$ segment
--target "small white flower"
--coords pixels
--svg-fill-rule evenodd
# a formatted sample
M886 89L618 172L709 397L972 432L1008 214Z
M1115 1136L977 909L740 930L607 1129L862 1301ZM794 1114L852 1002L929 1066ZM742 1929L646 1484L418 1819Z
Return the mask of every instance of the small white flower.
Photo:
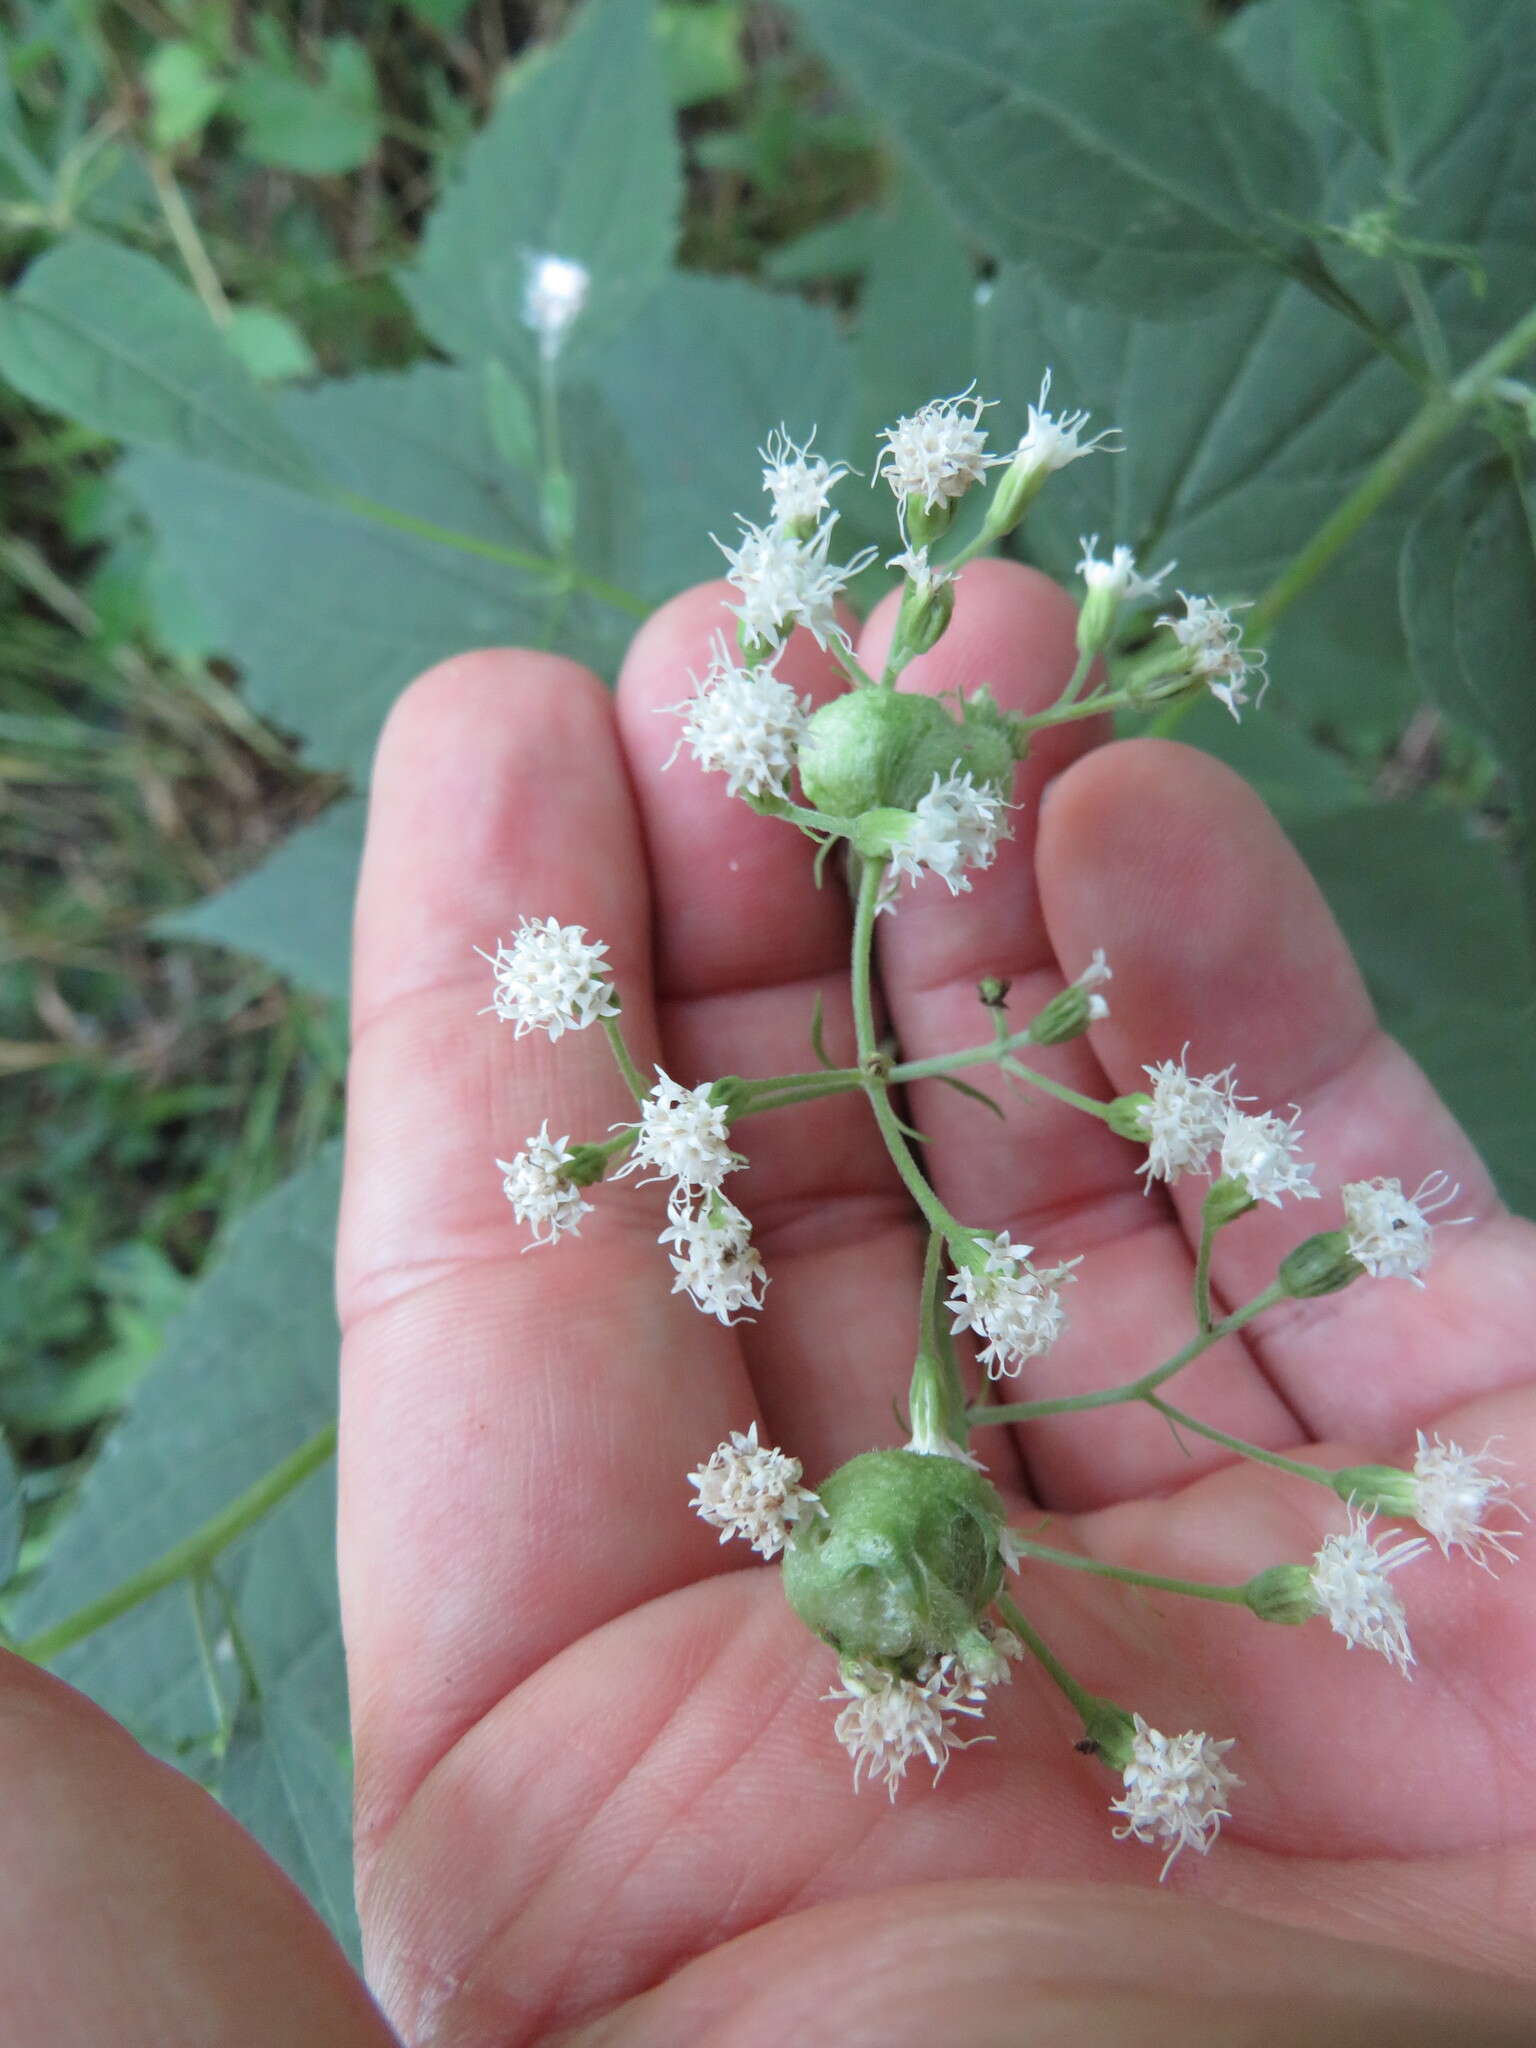
M550 1138L546 1119L537 1133L527 1139L525 1148L510 1161L495 1162L504 1175L503 1190L513 1208L517 1222L529 1224L533 1244L553 1244L563 1235L579 1235L581 1217L592 1212L593 1206L565 1175L572 1158L568 1137Z
M916 1455L947 1457L981 1472L988 1469L978 1457L943 1433L936 1423L925 1424L914 1419L913 1432L905 1448Z
M1412 1197L1404 1195L1400 1180L1383 1178L1347 1184L1342 1192L1350 1254L1374 1277L1405 1277L1422 1286L1419 1275L1429 1263L1433 1230L1429 1217L1455 1199L1460 1188L1449 1183L1448 1176L1438 1172L1426 1178Z
M1113 979L1113 972L1108 963L1104 948L1095 948L1089 966L1075 979L1073 986L1090 992L1087 1006L1089 1022L1102 1022L1110 1015L1108 1000L1096 992L1099 987Z
M929 511L959 498L983 477L987 467L1010 458L985 453L986 434L979 422L988 404L975 395L973 388L955 396L931 402L882 433L886 446L875 474L889 482L899 503L916 496Z
M728 795L785 797L811 704L764 665L742 668L732 658L722 635L712 641L710 664L690 701L665 708L684 715L683 740L703 769L726 774Z
M1047 368L1042 381L1038 401L1029 407L1027 427L1012 459L1020 468L1039 472L1053 473L1095 451L1121 452L1120 448L1110 445L1119 438L1119 429L1105 430L1086 442L1081 441L1081 432L1091 415L1085 411L1075 411L1056 417L1046 410L1051 384L1051 371Z
M1263 674L1267 657L1263 652L1245 654L1242 629L1230 613L1209 598L1178 593L1186 608L1182 619L1162 614L1156 624L1168 626L1190 657L1190 672L1205 681L1211 692L1240 722L1240 710L1250 701L1246 687L1250 678L1258 677L1258 687L1252 702L1260 703L1269 679Z
M1115 601L1123 603L1139 602L1158 595L1161 583L1177 566L1172 560L1149 576L1139 575L1133 551L1125 545L1115 545L1108 561L1100 561L1093 556L1100 537L1096 534L1079 540L1085 554L1076 566L1089 590L1106 592Z
M800 1485L802 1464L777 1448L759 1447L755 1422L746 1433L733 1432L728 1442L721 1443L705 1465L687 1475L698 1496L691 1504L703 1521L720 1530L722 1544L735 1536L747 1540L758 1554L770 1559L783 1550L791 1527L809 1513L820 1512L819 1496Z
M1181 1851L1189 1846L1204 1856L1220 1833L1221 1822L1230 1816L1229 1796L1243 1781L1225 1766L1224 1758L1234 1743L1192 1731L1170 1738L1151 1728L1137 1713L1132 1758L1123 1770L1124 1796L1111 1804L1110 1813L1124 1816L1124 1824L1114 1830L1117 1841L1133 1836L1142 1843L1171 1845L1161 1873L1163 1879Z
M590 272L577 261L551 254L529 256L523 304L523 320L539 340L541 355L551 361L558 355L570 328L585 306L590 287Z
M1229 1110L1221 1140L1220 1175L1243 1183L1253 1201L1266 1201L1278 1207L1285 1195L1316 1198L1320 1192L1312 1183L1313 1166L1299 1161L1295 1156L1303 1137L1298 1127L1299 1109L1288 1120L1274 1114L1253 1115L1234 1109Z
M1506 1545L1521 1533L1508 1526L1492 1530L1487 1524L1490 1511L1509 1512L1528 1520L1525 1511L1511 1499L1511 1482L1486 1467L1506 1461L1490 1456L1491 1443L1475 1454L1419 1431L1413 1473L1415 1489L1415 1519L1448 1557L1453 1548L1461 1547L1473 1561L1491 1570L1483 1553L1488 1548L1513 1563L1516 1555Z
M739 1208L718 1192L706 1193L695 1207L685 1194L675 1195L669 1207L669 1224L657 1240L667 1248L676 1277L673 1292L686 1292L698 1307L727 1325L761 1309L767 1280L760 1255L751 1242L749 1221Z
M915 548L909 547L888 560L887 567L900 572L904 579L912 583L919 597L928 598L940 589L957 581L959 570L930 562L927 545Z
M654 1168L643 1180L673 1179L681 1195L717 1189L723 1177L743 1163L729 1145L729 1120L725 1108L711 1100L712 1084L705 1082L691 1089L682 1087L658 1067L656 1084L641 1105L638 1132L630 1157L614 1177L623 1177L643 1166Z
M811 452L814 431L803 447L793 442L782 425L759 452L764 465L763 486L772 499L774 521L782 527L803 522L819 523L828 508L830 491L850 470L846 463L831 465Z
M1221 1143L1236 1097L1232 1068L1198 1078L1189 1075L1182 1058L1143 1068L1152 1084L1150 1105L1142 1109L1141 1124L1150 1153L1140 1170L1148 1176L1147 1187L1156 1177L1172 1183L1183 1171L1206 1171L1210 1153Z
M980 1355L992 1377L1016 1377L1027 1359L1042 1354L1056 1341L1065 1326L1066 1316L1059 1290L1061 1283L1072 1280L1076 1259L1052 1268L1038 1269L1030 1263L1031 1246L1013 1245L1005 1231L989 1242L983 1272L961 1265L953 1276L947 1305L952 1314L952 1332L970 1331L985 1340Z
M476 949L494 968L495 988L491 1008L502 1021L512 1022L518 1038L533 1030L544 1030L555 1041L567 1030L584 1029L600 1019L618 1015L620 1006L606 971L606 943L587 943L584 927L562 926L552 917L542 921L521 919L509 945L498 942L494 956Z
M1008 835L1007 804L1001 792L987 785L978 786L968 771L942 778L935 772L931 788L914 806L910 828L890 852L884 908L889 906L901 876L914 885L930 872L941 877L953 895L971 890L968 868L986 869L994 860L999 841Z
M1371 1517L1350 1506L1347 1531L1328 1537L1315 1557L1309 1581L1319 1610L1352 1648L1356 1643L1381 1653L1407 1676L1414 1660L1401 1601L1389 1582L1389 1575L1427 1551L1429 1546L1424 1537L1398 1537L1375 1544L1370 1538Z
M933 1768L935 1784L946 1766L951 1752L985 1736L962 1740L955 1731L955 1717L980 1718L981 1705L969 1697L964 1680L956 1675L948 1657L921 1683L898 1677L867 1663L848 1663L841 1667L842 1684L824 1698L847 1701L833 1724L836 1738L853 1757L855 1791L863 1774L874 1782L885 1779L892 1802L913 1758L921 1754Z
M1024 1644L1013 1631L984 1621L981 1625L982 1642L974 1643L951 1660L957 1679L964 1687L967 1697L981 1701L989 1690L1012 1683L1011 1663L1024 1657Z
M827 559L833 523L830 519L804 540L775 525L760 526L739 519L742 532L735 549L715 539L728 564L728 577L742 600L732 608L749 639L777 649L797 623L804 626L824 649L833 638L846 645L849 637L836 621L835 602L844 585L872 562L878 551L868 547L842 567Z

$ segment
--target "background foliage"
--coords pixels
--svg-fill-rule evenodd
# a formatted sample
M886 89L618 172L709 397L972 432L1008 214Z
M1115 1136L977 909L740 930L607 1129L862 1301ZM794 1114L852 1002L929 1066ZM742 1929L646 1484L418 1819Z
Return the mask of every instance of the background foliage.
M1059 398L1124 428L1128 453L1063 473L1029 522L1022 546L1061 575L1090 531L1178 561L1188 587L1259 599L1277 680L1262 717L1235 729L1209 706L1184 731L1249 774L1288 822L1354 940L1385 1012L1478 1135L1513 1202L1536 1205L1530 808L1536 797L1529 396L1514 360L1469 384L1464 372L1536 303L1536 14L1524 0L1257 0L1223 23L1178 0L807 0L796 10L712 0L589 0L577 9L438 0L243 11L227 0L21 1L0 44L0 224L12 284L0 305L9 535L1 544L3 850L19 880L0 969L0 1235L9 1263L0 1412L19 1456L0 1470L5 1627L224 1798L294 1872L350 1945L346 1725L330 1549L335 1340L329 1278L349 906L373 739L395 692L425 664L476 642L548 644L610 672L637 617L718 562L707 536L752 502L755 446L779 419L854 457L886 419L979 376L1006 438L1052 364ZM594 292L560 368L573 508L549 487L537 365L519 310L528 254L549 249L590 265ZM1378 475L1400 484L1302 585L1289 568L1353 495ZM879 535L856 492L844 512L854 541Z

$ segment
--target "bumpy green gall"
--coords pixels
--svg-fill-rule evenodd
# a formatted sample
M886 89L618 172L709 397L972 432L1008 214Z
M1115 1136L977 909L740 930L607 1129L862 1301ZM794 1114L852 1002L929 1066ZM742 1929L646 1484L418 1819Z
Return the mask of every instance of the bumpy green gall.
M977 784L1006 788L1011 783L1014 759L1008 726L1001 712L984 692L966 704L960 721L939 700L920 694L862 687L838 697L812 715L799 749L800 779L807 798L815 808L838 818L852 818L872 809L892 808L910 812L938 776L941 781L956 773L969 772Z
M845 1658L869 1660L910 1675L925 1659L951 1652L974 1628L999 1590L1004 1572L997 1545L1006 1515L999 1495L978 1471L952 1458L886 1449L856 1456L818 1486L823 1512L798 1524L783 1557L783 1580L787 1597L802 1621Z

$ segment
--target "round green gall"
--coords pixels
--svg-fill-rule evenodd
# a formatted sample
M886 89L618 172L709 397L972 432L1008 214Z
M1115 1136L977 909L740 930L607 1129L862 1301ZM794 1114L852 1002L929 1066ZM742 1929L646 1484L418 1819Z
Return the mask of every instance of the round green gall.
M1000 1588L1004 1569L998 1546L1006 1518L1001 1497L980 1472L956 1459L896 1449L860 1454L818 1486L822 1512L797 1526L782 1558L785 1593L800 1619L845 1659L861 1659L911 1676L926 1659L952 1653L969 1637Z
M952 717L936 699L922 695L861 686L834 699L811 716L799 748L799 772L804 793L812 806L833 817L851 818L884 806L908 809L931 786L932 772L916 764L942 754L945 775L960 752L959 733Z

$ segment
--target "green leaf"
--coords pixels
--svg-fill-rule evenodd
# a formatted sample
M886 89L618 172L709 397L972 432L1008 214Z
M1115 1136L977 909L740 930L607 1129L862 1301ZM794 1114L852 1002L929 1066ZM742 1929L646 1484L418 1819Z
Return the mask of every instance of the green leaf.
M1496 459L1469 465L1447 476L1425 505L1406 537L1401 559L1400 592L1404 625L1415 670L1426 693L1453 720L1479 734L1492 750L1507 778L1525 826L1522 874L1528 914L1536 931L1536 693L1532 687L1532 663L1536 642L1536 555L1533 551L1533 511L1511 463Z
M145 63L142 75L151 103L150 137L158 149L172 149L197 137L225 94L223 82L213 71L199 47L183 39L159 43Z
M166 449L252 475L301 484L310 475L307 459L194 295L147 257L111 243L83 236L64 241L37 260L0 306L0 373L30 399L94 429L139 446Z
M668 96L674 106L684 108L739 92L747 82L748 70L741 47L742 7L734 0L662 0L654 16Z
M229 89L228 109L244 124L243 149L258 162L311 175L336 175L357 169L374 155L382 135L382 114L372 64L362 44L343 36L323 43L320 76L312 80L285 51L280 57L252 57L240 68Z
M216 896L158 920L156 929L167 937L199 940L257 956L309 990L344 1001L348 989L351 913L363 838L365 807L359 800L345 799L293 834L259 867Z
M0 1589L6 1585L15 1571L21 1544L23 1525L23 1505L20 1478L14 1459L4 1439L0 1436Z
M313 376L318 364L302 333L291 319L274 309L256 305L243 305L234 309L225 332L227 343L260 383L280 383Z
M817 447L835 459L842 451L851 395L850 354L828 312L733 279L678 274L654 295L595 366L595 378L619 421L643 485L644 520L641 535L647 581L668 592L721 571L721 557L709 534L732 538L738 512L755 521L766 516L757 451L781 422L797 440L817 429Z
M426 333L450 354L469 360L500 354L531 378L537 351L522 314L531 260L547 253L576 260L592 274L588 299L567 340L566 358L578 358L589 344L623 330L666 269L674 246L681 187L677 147L648 0L588 0L566 37L538 68L537 80L510 92L466 152L461 168L428 222L417 261L402 283Z
M1437 139L1461 107L1466 81L1466 40L1448 0L1301 0L1299 32L1303 54L1317 87L1341 119L1367 142L1395 171L1406 171L1418 151Z
M1314 211L1316 180L1307 143L1280 108L1243 78L1215 39L1201 33L1163 0L1010 0L953 0L940 10L925 0L800 0L807 30L913 155L966 230L999 259L1038 264L1060 288L1078 296L1136 309L1144 315L1183 313L1192 297L1231 283L1255 261L1284 262L1300 249L1297 223Z
M530 522L527 481L504 471L487 443L481 378L430 363L402 374L370 376L285 394L277 403L333 491L355 493L379 509L371 511L164 455L133 459L125 480L148 513L179 577L199 594L224 651L241 664L253 708L300 736L311 759L367 779L376 732L396 694L415 674L446 656L482 645L551 645L602 668L615 661L634 620L580 593L559 600L548 575L497 557L502 550L537 561L545 551ZM425 522L489 553L388 524L390 513ZM602 539L586 526L580 537L588 559L602 559Z
M236 1722L220 1778L219 1793L228 1809L266 1848L320 1910L355 1962L361 1960L353 1900L351 1840L351 1775L344 1759L283 1699L261 1700L244 1709Z

